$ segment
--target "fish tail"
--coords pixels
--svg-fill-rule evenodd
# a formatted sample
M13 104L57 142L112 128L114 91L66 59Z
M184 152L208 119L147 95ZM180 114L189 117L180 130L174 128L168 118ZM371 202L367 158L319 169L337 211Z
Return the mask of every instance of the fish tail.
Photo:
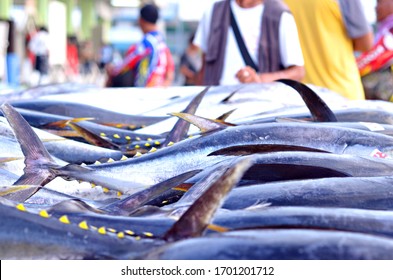
M69 167L65 169L54 160L45 147L37 135L25 119L8 103L4 103L0 108L13 130L17 140L25 157L24 163L25 163L24 173L13 185L33 185L44 186L58 176L67 176Z
M222 204L225 198L231 190L235 187L242 177L245 172L252 166L255 161L252 156L246 156L235 160L219 178L213 182L211 186L200 196L180 218L167 232L164 237L164 239L170 242L192 237L200 236L209 225L216 211Z

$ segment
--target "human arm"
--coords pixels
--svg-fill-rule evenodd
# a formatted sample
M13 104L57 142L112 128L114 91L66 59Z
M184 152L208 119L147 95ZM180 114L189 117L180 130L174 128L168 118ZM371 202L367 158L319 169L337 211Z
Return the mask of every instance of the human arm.
M195 80L195 85L204 85L204 80L205 64L205 54L202 54L202 65L200 70L196 73Z
M343 16L344 23L348 36L352 41L354 51L358 51L363 52L370 50L372 48L374 39L373 33L370 25L367 21L364 10L363 6L359 0L350 0L352 1L344 0L339 1L341 11Z
M175 69L173 58L170 52L169 47L166 51L167 61L168 61L166 69L165 77L164 81L163 86L171 86L173 82L175 74L174 75Z
M279 43L281 62L284 69L277 71L266 73L258 73L252 68L248 66L241 68L236 74L236 78L242 83L257 83L272 82L279 79L290 79L300 81L304 78L305 73L303 56L301 47L300 45L298 33L294 17L289 13L284 12L281 16L279 30Z
M283 70L275 72L267 73L258 73L252 68L247 66L237 71L236 76L241 83L262 83L273 82L279 79L290 79L298 81L302 80L305 74L305 70L303 66L291 66Z
M112 65L107 68L108 75L113 76L115 76L130 69L134 69L137 64L140 60L148 55L149 55L149 49L145 48L139 48L139 51L137 45L134 45L130 47L126 53L124 58L121 64L117 65Z
M369 50L373 47L373 43L374 37L372 32L371 31L360 37L352 39L354 51L364 52Z

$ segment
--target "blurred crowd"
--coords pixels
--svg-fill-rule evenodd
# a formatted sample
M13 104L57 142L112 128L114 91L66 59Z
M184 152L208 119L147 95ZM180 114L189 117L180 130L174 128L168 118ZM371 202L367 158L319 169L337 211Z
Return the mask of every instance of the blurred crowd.
M182 56L176 65L163 35L156 24L160 18L160 10L153 4L144 5L140 10L138 24L143 34L142 41L132 45L122 56L109 44L102 43L99 53L94 53L91 41L80 42L74 37L69 37L67 43L67 64L60 71L67 81L98 81L101 85L111 87L156 87L176 85L222 85L271 82L280 79L291 79L318 86L325 87L353 100L370 99L391 100L393 80L391 62L393 55L393 0L378 0L376 10L377 23L374 27L368 23L360 0L215 0L210 4L190 38ZM38 75L36 82L43 83L48 76L47 30L40 28L27 42L31 67ZM181 75L182 79L175 81L175 75Z

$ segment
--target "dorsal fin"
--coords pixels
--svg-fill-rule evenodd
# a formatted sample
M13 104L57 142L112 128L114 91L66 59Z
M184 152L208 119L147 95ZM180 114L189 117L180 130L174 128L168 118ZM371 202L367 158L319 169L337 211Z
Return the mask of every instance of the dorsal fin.
M293 80L287 79L280 79L276 81L286 84L291 87L297 91L300 95L304 101L306 105L310 111L315 121L324 122L337 122L337 118L331 110L327 105L312 89L305 85L299 82Z
M89 143L93 145L105 148L116 150L120 150L120 147L114 143L105 139L83 127L82 127L75 123L71 122L70 121L67 125L70 127L75 131Z
M213 120L205 118L190 114L182 113L171 113L171 115L176 116L194 125L199 128L202 133L204 133L212 131L224 129L228 127L229 126L235 126L234 124L223 122Z
M223 122L237 109L233 109L223 114L217 118L215 119L218 121Z
M60 128L65 128L68 124L70 122L76 123L78 122L85 121L89 121L94 120L94 118L90 118L86 117L87 118L75 118L67 120L61 120L49 123L44 126L46 128L51 128L55 127Z
M112 214L128 214L137 208L154 199L166 191L177 186L178 185L183 183L190 178L200 172L200 170L195 170L186 172L159 183L153 186L139 192L133 194L128 197L121 200L108 205L102 208L101 209Z
M200 236L210 223L216 211L221 205L224 199L227 195L240 180L244 173L249 169L253 162L252 157L244 157L235 159L235 163L225 171L223 175L218 178L188 209L172 227L168 231L163 238L168 241L174 241L191 237Z
M239 87L230 93L227 97L223 99L220 103L224 103L224 104L229 102L229 101L235 94L236 93L245 86L241 86Z
M190 123L182 119L179 119L176 123L175 125L166 137L166 138L163 144L163 147L167 146L170 143L176 143L184 139L187 134L189 129ZM193 114L195 113L203 98L206 93L209 89L209 87L207 87L202 91L198 94L198 95L194 97L187 107L182 111L184 113Z

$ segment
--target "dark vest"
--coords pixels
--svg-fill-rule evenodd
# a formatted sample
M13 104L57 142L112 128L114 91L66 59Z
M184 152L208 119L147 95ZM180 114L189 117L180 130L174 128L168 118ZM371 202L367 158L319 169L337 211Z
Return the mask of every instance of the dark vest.
M229 11L230 5L230 0L223 0L216 3L213 8L207 51L205 55L205 65L204 84L209 85L218 85L222 74L223 69L228 29L230 26L230 15ZM258 65L261 73L272 72L278 71L283 69L281 61L279 43L279 25L282 12L289 12L287 6L280 0L264 0L264 9L261 21L261 32L258 55Z

